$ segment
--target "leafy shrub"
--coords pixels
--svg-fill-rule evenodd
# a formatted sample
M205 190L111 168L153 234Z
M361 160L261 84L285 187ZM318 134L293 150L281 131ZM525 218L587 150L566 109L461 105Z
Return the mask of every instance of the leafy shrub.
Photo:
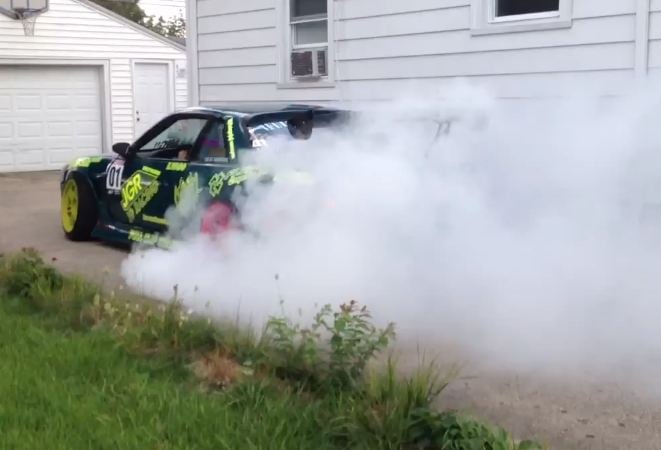
M47 290L51 292L61 288L63 284L63 277L52 267L47 265L36 250L31 248L24 248L18 253L7 258L0 272L0 285L4 287L5 292L11 296L32 298L35 285L40 290Z
M268 364L273 367L278 375L288 379L300 381L318 387L323 384L328 387L345 389L355 388L363 375L368 362L378 353L386 348L395 335L393 323L382 329L372 324L370 314L366 307L359 307L355 300L340 306L339 311L333 311L331 305L326 305L316 314L310 327L304 328L292 322L286 317L271 317L268 321L262 338L266 340L269 352L266 356Z
M428 409L421 409L414 414L414 421L409 431L408 440L415 448L422 449L457 450L541 450L542 446L532 441L515 442L511 436L503 429L499 427L487 425L472 418L452 412L441 413Z
M81 312L85 306L91 302L98 288L91 283L79 278L62 276L55 268L45 263L39 253L31 248L25 248L21 252L7 257L0 268L0 288L9 296L20 300L22 304L41 312L48 313L52 321L62 321L76 329L85 326Z

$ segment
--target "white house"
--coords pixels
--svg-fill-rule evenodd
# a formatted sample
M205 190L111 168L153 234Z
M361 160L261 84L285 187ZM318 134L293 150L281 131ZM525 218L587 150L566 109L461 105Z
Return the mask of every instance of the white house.
M569 88L590 89L601 95L618 94L636 78L661 74L661 0L222 0L188 0L190 90L193 103L207 104L246 101L321 101L385 99L415 82L422 86L441 86L457 77L467 77L475 83L487 86L500 98L532 98L560 95Z
M185 17L185 0L140 0L139 4L148 16L162 17L166 20L177 17Z
M0 172L57 169L74 158L96 152L108 152L113 142L130 141L164 115L187 104L186 71L186 53L183 47L86 0L31 0L32 5L47 5L47 10L36 17L34 35L27 36L20 20L11 17L11 0L0 0Z

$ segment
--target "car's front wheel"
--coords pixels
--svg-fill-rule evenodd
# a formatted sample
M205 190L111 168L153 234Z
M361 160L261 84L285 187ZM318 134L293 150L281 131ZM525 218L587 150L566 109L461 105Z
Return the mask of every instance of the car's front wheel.
M73 241L80 241L89 240L93 229L97 220L97 207L94 194L90 185L83 180L79 175L69 174L66 179L62 187L61 196L61 221L63 230L67 238Z

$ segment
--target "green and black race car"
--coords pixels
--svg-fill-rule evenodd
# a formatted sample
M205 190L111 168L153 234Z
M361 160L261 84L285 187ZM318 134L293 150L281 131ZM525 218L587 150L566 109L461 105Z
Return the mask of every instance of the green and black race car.
M348 116L348 112L333 108L305 105L281 105L268 107L218 108L190 108L170 115L164 118L133 143L118 143L112 146L114 154L80 158L64 168L61 181L61 220L65 236L74 241L93 239L123 243L139 243L167 248L172 244L166 212L180 205L185 192L193 194L198 209L202 207L203 215L194 219L202 232L214 234L226 229L238 212L233 198L236 189L241 189L247 180L257 177L268 182L269 176L254 166L242 164L249 152L258 151L271 136L283 135L297 139L308 139L314 128L335 125Z

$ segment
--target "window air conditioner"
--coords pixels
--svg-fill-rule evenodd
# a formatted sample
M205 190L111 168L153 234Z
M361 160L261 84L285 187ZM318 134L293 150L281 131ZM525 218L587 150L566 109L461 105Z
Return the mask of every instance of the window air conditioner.
M315 49L293 50L291 53L291 76L294 78L316 78L327 75L327 48Z

